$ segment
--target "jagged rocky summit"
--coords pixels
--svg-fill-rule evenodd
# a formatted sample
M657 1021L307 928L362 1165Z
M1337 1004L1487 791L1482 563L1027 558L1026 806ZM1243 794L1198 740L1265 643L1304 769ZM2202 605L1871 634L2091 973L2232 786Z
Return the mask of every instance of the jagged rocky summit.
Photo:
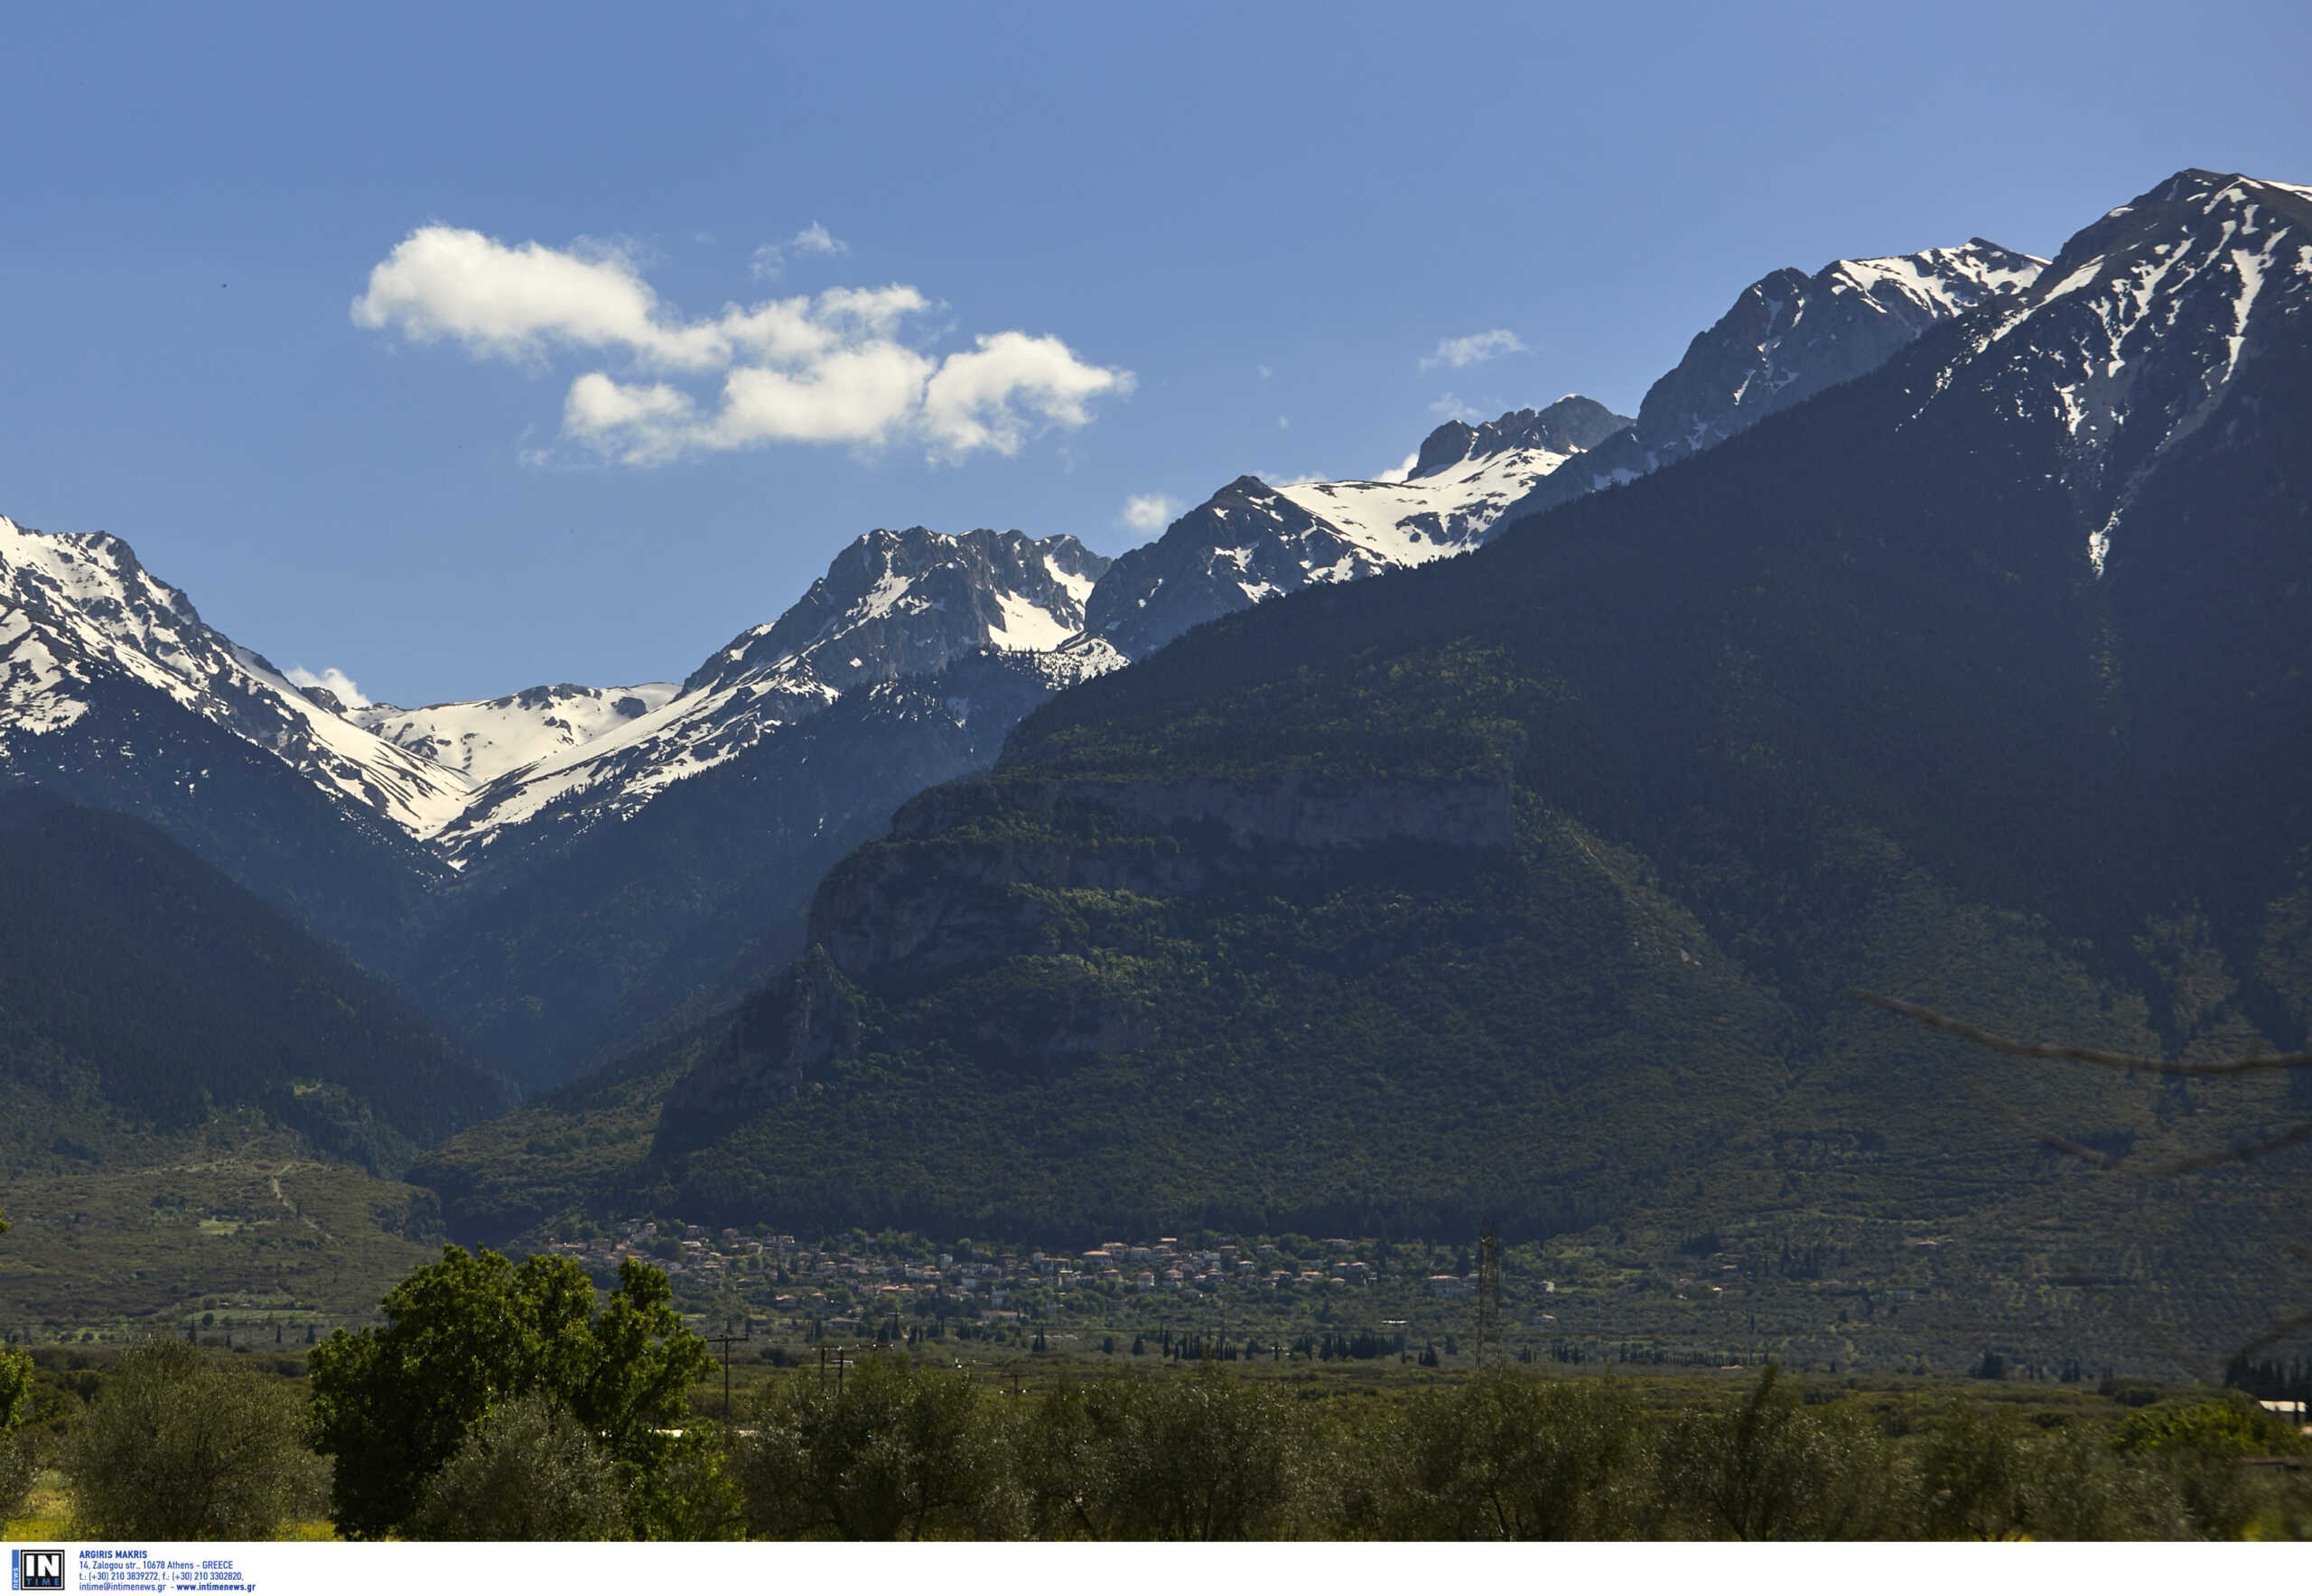
M1538 483L1513 511L1520 517L1628 481L1723 442L1767 417L1876 369L1926 331L1994 298L2029 287L2046 262L1977 238L1963 246L1895 257L1836 260L1811 275L1785 266L1749 285L1715 324L1695 337L1680 363L1649 387L1636 420L1592 446L1576 469Z
M1480 542L1509 506L1578 454L1627 425L1628 420L1580 396L1570 396L1541 410L1516 410L1479 426L1450 420L1430 434L1403 479L1296 483L1276 488L1251 476L1238 478L1177 521L1157 541L1120 555L1087 604L1086 630L1133 658L1152 652L1197 624L1315 583L1348 581L1460 553Z

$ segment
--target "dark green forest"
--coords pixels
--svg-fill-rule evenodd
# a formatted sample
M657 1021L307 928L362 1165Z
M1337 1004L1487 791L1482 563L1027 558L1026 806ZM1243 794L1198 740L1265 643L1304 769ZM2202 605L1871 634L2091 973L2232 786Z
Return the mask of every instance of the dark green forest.
M51 1116L34 1104L89 1108L79 1155L98 1157L107 1124L121 1134L184 1130L220 1110L253 1108L323 1152L381 1172L396 1172L415 1150L508 1106L512 1091L434 1022L345 956L138 820L76 806L33 790L0 794L0 1073L20 1132ZM18 1171L58 1154L55 1146L0 1144Z

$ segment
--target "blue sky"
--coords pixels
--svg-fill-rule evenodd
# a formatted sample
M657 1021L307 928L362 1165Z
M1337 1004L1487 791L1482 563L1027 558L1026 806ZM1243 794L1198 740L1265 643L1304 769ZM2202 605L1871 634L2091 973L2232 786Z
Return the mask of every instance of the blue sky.
M1477 416L1580 390L1625 411L1747 282L1773 268L1987 238L2044 255L2097 214L2186 164L2312 182L2312 10L2299 4L2168 5L1011 6L51 7L10 19L0 263L0 510L32 527L116 531L226 630L284 665L345 670L370 695L406 703L508 692L537 681L678 678L719 643L791 603L842 544L874 525L1071 532L1111 554L1149 537L1125 519L1134 498L1189 505L1239 473L1366 475L1397 462L1443 413ZM1452 366L1440 345L1498 331L1491 357Z

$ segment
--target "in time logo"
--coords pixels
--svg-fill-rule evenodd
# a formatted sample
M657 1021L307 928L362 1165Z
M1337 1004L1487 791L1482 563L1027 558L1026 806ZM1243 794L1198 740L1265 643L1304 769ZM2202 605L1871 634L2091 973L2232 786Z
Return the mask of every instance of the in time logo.
M65 1552L60 1548L46 1549L11 1549L11 1591L62 1591L65 1587Z

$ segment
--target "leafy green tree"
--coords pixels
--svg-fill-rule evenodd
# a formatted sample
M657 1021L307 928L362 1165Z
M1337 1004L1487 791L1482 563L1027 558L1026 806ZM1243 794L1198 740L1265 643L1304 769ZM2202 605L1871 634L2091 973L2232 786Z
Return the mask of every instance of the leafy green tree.
M2241 1462L2247 1456L2300 1452L2304 1444L2294 1430L2242 1396L2235 1394L2185 1405L2159 1405L2129 1414L2113 1435L2113 1448L2121 1456L2150 1468L2173 1491L2182 1513L2196 1533L2214 1539L2236 1539L2270 1506L2270 1482L2251 1478Z
M2113 1436L2113 1446L2122 1456L2165 1457L2195 1454L2238 1456L2295 1453L2305 1448L2294 1428L2242 1395L2228 1395L2183 1405L2164 1405L2132 1412L2122 1421Z
M428 1482L408 1527L415 1538L467 1541L598 1541L624 1535L628 1521L625 1494L616 1463L566 1409L543 1392L533 1391L501 1403L475 1427L459 1451Z
M655 1470L638 1479L629 1498L629 1515L639 1537L655 1540L700 1541L744 1539L748 1524L745 1497L732 1466L726 1435L715 1423L688 1424L680 1437L673 1439Z
M761 1399L753 1416L753 1434L739 1438L733 1467L744 1491L749 1526L757 1535L872 1541L1003 1534L1011 1526L1002 1427L967 1374L937 1370L901 1356L879 1355L865 1358L837 1388L810 1376L793 1376Z
M1410 1403L1401 1421L1360 1448L1383 1475L1368 1514L1374 1528L1394 1539L1597 1539L1642 1532L1648 1520L1652 1497L1644 1473L1652 1455L1646 1419L1626 1389L1601 1380L1545 1381L1500 1371L1449 1390L1426 1392Z
M618 1465L629 1491L664 1462L672 1442L665 1434L686 1412L687 1387L711 1367L706 1347L675 1313L666 1274L630 1259L622 1262L620 1283L599 1306L592 1281L573 1259L536 1255L517 1266L491 1251L468 1254L453 1246L387 1294L384 1326L335 1334L312 1354L312 1426L320 1449L336 1460L331 1513L342 1534L370 1539L398 1531L418 1509L426 1484L462 1447L485 1414L507 1399L538 1391L560 1404Z
M1703 1532L1744 1540L1859 1539L1906 1533L1906 1492L1883 1442L1874 1431L1851 1414L1834 1410L1819 1415L1804 1409L1795 1392L1779 1385L1777 1367L1769 1364L1750 1395L1729 1412L1694 1412L1681 1416L1671 1427L1662 1449L1660 1474L1664 1493L1673 1507L1691 1516Z
M116 1540L264 1539L320 1503L323 1465L303 1444L298 1405L291 1393L245 1367L217 1362L188 1344L171 1339L150 1341L132 1350L65 1440L61 1461L71 1486L75 1536Z

